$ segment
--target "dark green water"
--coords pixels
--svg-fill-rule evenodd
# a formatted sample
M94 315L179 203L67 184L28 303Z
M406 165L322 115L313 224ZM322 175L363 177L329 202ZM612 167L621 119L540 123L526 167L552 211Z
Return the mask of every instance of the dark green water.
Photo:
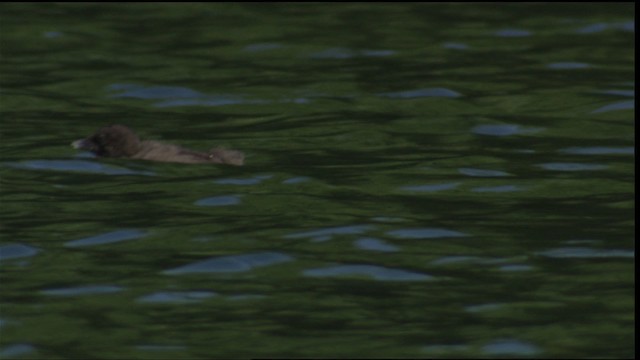
M158 4L90 5L0 4L0 128L1 132L0 359L197 359L267 357L555 358L621 358L634 356L634 180L634 4L495 5L441 4ZM221 144L247 153L244 168L97 159L71 149L69 143L108 123L125 123L145 137L202 149Z

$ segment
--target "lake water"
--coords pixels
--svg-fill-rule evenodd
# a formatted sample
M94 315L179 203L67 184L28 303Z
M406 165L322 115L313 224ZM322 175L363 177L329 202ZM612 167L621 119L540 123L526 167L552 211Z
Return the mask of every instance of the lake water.
M634 198L635 9L633 4L369 4L13 4L0 4L1 264L0 358L121 359L291 357L532 358L635 357ZM119 159L98 159L68 145L109 123L125 123L145 137L203 150L218 144L246 152L245 167L171 164Z

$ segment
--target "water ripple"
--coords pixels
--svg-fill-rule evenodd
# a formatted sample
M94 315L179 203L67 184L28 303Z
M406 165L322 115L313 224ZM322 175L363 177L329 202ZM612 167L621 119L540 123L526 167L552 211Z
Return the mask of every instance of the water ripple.
M566 247L562 248L557 248L539 252L536 254L553 258L635 258L635 253L631 250L607 249L598 249L583 247Z
M6 359L13 358L17 358L21 357L26 354L32 353L36 351L36 349L33 345L25 343L14 344L8 345L0 350L0 358Z
M380 94L381 96L389 98L406 99L418 98L427 97L437 97L454 98L461 97L462 94L452 90L445 88L422 88L424 89L409 90L405 91L393 92Z
M557 70L562 70L583 69L590 68L591 66L590 64L577 62L559 62L557 63L553 63L547 64L547 68Z
M423 192L434 192L453 189L457 188L461 184L458 182L454 183L433 184L423 185L419 185L405 186L399 188L402 190L408 191Z
M457 255L450 256L446 256L436 259L431 262L432 265L444 265L455 264L457 265L462 263L477 264L488 265L499 264L507 262L507 260L503 258L493 258L473 256Z
M497 32L496 30L495 35L499 37L527 37L532 35L533 34L531 31L519 29L503 29L498 31Z
M536 128L532 127L526 128L519 125L513 124L487 124L483 125L477 125L471 129L472 133L480 135L493 136L500 136L498 137L515 135L532 134L538 132L542 130L541 128Z
M506 192L523 191L522 187L515 185L503 185L501 186L479 187L477 187L470 190L473 192L490 192L499 193Z
M537 165L546 170L557 171L585 171L602 170L608 168L608 165L594 164L572 163L546 163Z
M209 291L185 291L181 292L157 292L140 297L135 301L145 303L193 303L200 302L206 299L214 297L218 295L217 293Z
M619 30L631 32L635 31L635 21L627 21L629 22L609 23L596 23L588 25L576 30L577 33L586 34L590 34L602 32L611 29L615 30Z
M258 104L269 103L269 101L256 99L247 99L241 96L224 94L205 94L185 87L171 86L144 86L133 84L113 84L107 88L115 93L111 94L111 98L130 98L148 100L163 100L152 105L155 107L203 106L217 106L239 104Z
M397 51L391 50L354 50L346 48L331 48L311 54L310 57L314 59L349 59L357 57L383 57L395 55Z
M561 153L581 155L634 155L635 148L631 146L627 147L602 147L595 146L591 147L571 147L558 150Z
M484 352L493 355L514 355L529 356L534 355L540 352L540 348L536 346L531 343L513 339L501 339L492 342L484 346L482 349Z
M284 47L284 45L277 43L256 43L254 44L250 44L244 47L243 49L244 51L253 52L260 52L279 49Z
M31 160L29 161L25 161L13 163L2 163L5 165L16 168L31 170L44 170L67 171L72 171L110 175L145 175L149 176L156 175L152 172L144 171L136 171L124 168L117 167L96 162L81 160Z
M149 233L141 230L131 229L125 230L120 230L99 235L80 239L67 242L64 245L68 247L93 246L97 245L110 244L130 240L141 238L147 236Z
M82 286L66 288L62 288L45 290L39 292L45 295L62 296L77 296L88 295L105 294L119 292L123 290L123 288L118 286L108 285L89 285L85 286Z
M435 278L433 276L420 273L397 269L391 269L379 266L369 265L338 265L322 268L308 269L303 272L304 276L319 277L350 276L365 276L370 277L376 280L389 281L414 281L431 280Z
M627 101L624 101L618 102L603 106L599 108L592 111L590 112L593 113L601 113L614 111L625 110L633 110L635 107L635 100L631 100Z
M216 180L215 183L219 184L240 185L256 185L263 182L265 180L272 178L272 175L258 175L253 177L249 178L238 179L230 178Z
M354 246L361 249L366 250L384 252L395 252L399 251L399 247L388 243L382 240L374 238L362 238L354 241Z
M499 177L510 176L512 175L504 171L494 170L483 169L471 168L461 168L457 170L461 173L461 174L474 177Z
M452 230L437 228L415 228L413 229L406 229L392 230L387 232L387 235L397 238L404 239L426 239L437 238L460 237L465 237L470 235L464 233Z
M326 241L331 239L335 235L356 234L360 234L369 230L373 229L373 225L352 225L348 226L345 226L326 228L315 230L296 233L290 234L285 236L285 238L310 238L314 241Z
M238 195L226 195L224 196L219 196L204 198L196 201L194 204L200 206L224 206L237 205L242 201Z
M216 257L183 266L162 272L168 275L179 275L195 273L217 273L246 272L258 268L294 260L294 258L285 254L274 252L263 252L256 253Z
M0 260L14 259L15 258L30 257L36 255L39 251L37 248L22 244L9 244L0 246Z

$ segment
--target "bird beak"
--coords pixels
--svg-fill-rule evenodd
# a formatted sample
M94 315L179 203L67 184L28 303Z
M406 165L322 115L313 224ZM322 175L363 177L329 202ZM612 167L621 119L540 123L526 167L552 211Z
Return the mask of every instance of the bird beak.
M86 140L85 139L81 139L72 142L71 145L74 149L86 149L90 147Z

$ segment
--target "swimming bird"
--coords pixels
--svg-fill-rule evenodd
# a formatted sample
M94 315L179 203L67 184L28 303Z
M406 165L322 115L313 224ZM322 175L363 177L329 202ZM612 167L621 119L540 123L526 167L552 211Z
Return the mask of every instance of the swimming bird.
M217 147L211 149L207 152L201 152L188 149L175 145L149 140L141 140L129 127L118 124L113 124L101 128L94 134L84 139L74 141L71 145L77 149L87 150L101 157L126 158L153 161L192 164L202 164L206 163L219 164L226 164L240 166L244 165L244 154L239 151Z

